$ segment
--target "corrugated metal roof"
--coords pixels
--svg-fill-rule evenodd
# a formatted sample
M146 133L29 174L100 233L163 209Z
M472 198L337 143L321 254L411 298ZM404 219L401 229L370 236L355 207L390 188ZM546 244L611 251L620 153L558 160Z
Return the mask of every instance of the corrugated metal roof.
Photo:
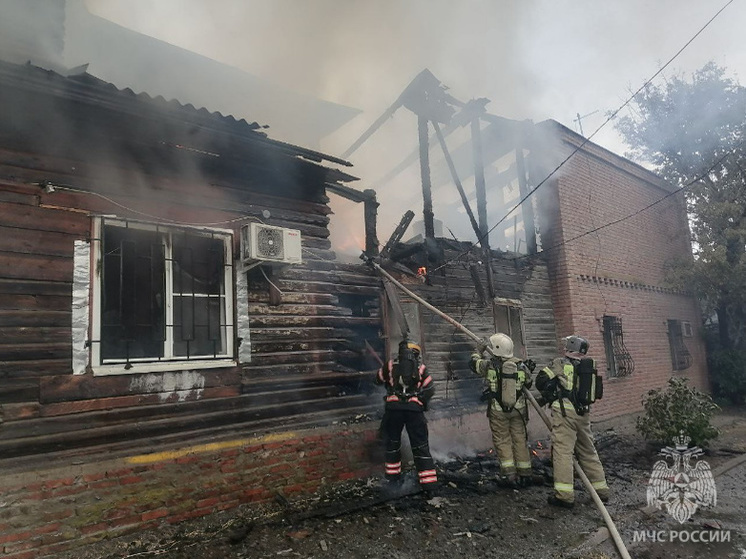
M108 106L113 109L139 116L146 116L150 113L156 113L161 118L166 117L197 126L219 133L227 134L256 143L262 148L279 151L287 155L299 157L314 162L326 161L343 166L353 166L348 161L316 151L271 139L261 131L264 127L256 122L249 123L244 119L238 120L232 116L210 111L203 107L197 108L190 104L183 104L175 99L167 100L161 96L153 97L146 93L137 93L128 88L121 89L86 72L73 75L63 75L57 72L29 64L21 65L0 61L0 85L4 82L22 86L27 89L87 103ZM346 182L358 179L336 169L326 168L331 174L329 179Z

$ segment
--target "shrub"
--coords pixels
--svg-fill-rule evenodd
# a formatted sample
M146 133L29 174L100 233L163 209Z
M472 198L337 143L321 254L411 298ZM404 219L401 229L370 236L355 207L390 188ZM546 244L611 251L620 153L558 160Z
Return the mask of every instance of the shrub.
M686 378L670 378L667 388L651 390L643 398L644 414L636 419L636 428L645 439L674 445L680 432L689 436L695 446L706 446L710 440L718 437L719 431L710 424L712 414L719 409L710 396L688 386Z
M744 405L746 401L746 354L739 350L730 350L716 349L709 352L709 366L712 382L713 394L720 399L735 405Z

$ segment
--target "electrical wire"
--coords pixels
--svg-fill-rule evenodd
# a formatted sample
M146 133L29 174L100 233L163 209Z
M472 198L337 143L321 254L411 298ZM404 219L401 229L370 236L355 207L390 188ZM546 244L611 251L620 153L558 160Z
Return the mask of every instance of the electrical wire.
M746 139L744 139L712 164L708 169L681 187L669 193L644 207L637 210L625 216L591 229L585 232L546 248L535 254L540 254L553 250L582 238L588 235L596 233L606 228L628 220L642 213L666 200L671 197L684 192L707 176L728 157L735 154L737 150L746 143ZM521 255L513 260L517 260L530 257L535 255Z
M246 215L219 222L192 223L175 220L140 211L125 205L109 197L94 191L91 191L68 186L53 184L49 184L50 192L57 190L92 195L98 197L124 210L147 218L180 226L191 226L195 227L228 225L234 223L246 220L253 220L264 225L267 225L263 220L255 216ZM326 258L302 246L302 251L321 260L325 260L330 262L335 260L330 258Z
M225 225L245 220L254 220L260 223L265 224L262 220L255 216L246 215L219 222L192 223L175 220L140 211L125 205L109 197L97 192L73 187L54 184L49 184L50 192L57 190L92 195L98 197L120 208L132 213L155 220L181 226L214 226Z
M272 286L276 289L279 294L282 295L284 294L282 290L274 283L272 282L266 273L263 268L263 266L259 266L259 268L266 281Z
M603 128L621 112L641 92L656 78L710 25L734 0L729 0L677 51L677 52L616 109L605 120L595 131L586 138L563 160L545 177L511 208L502 218L477 240L474 246L478 245L513 212L519 207L554 175L598 133ZM442 268L450 264L452 260L441 265L433 271L437 271Z

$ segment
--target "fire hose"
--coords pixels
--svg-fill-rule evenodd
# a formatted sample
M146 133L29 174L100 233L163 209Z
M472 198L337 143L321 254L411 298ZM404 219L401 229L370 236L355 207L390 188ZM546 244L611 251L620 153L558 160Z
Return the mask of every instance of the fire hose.
M574 469L586 489L591 496L595 504L602 516L611 536L622 559L631 559L624 543L610 515L587 476L576 459L573 458ZM470 338L479 343L482 339L460 323L445 313L441 311L410 290L382 268L378 263L363 255L363 259L371 265L384 277L410 297L461 331ZM528 400L551 432L552 427L551 422L532 394L523 386L523 392ZM494 356L490 347L485 350Z

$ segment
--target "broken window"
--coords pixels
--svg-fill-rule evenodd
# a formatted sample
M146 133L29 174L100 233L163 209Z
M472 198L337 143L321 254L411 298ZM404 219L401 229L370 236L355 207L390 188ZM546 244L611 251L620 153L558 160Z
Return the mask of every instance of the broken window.
M508 299L496 298L494 302L493 309L496 332L504 333L510 336L514 344L514 355L518 357L526 357L525 342L523 334L522 307L520 301Z
M614 316L603 316L603 335L607 366L608 370L608 376L612 378L628 376L634 372L634 363L630 354L627 350L624 344L621 318Z
M671 319L667 321L669 343L671 355L673 370L678 371L684 370L690 367L692 363L692 358L684 343L682 328L682 324L681 320Z
M98 234L100 249L97 258L94 292L98 303L94 324L93 349L93 366L124 364L128 371L139 364L191 362L225 359L233 359L233 327L231 234L227 232L157 226L138 222L101 219Z

